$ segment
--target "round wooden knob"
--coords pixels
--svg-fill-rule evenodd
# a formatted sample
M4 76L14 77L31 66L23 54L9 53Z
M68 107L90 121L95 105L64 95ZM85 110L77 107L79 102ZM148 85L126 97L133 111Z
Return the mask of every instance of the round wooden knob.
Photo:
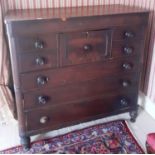
M38 49L43 49L44 47L44 42L40 40L36 40L34 44L35 48Z
M133 38L134 37L134 33L129 31L126 31L128 32L124 32L126 33L124 34L126 38Z
M129 55L133 53L133 49L129 47L124 47L124 53L127 55Z
M35 60L36 64L41 66L45 64L45 58L41 57L37 57Z
M86 45L84 45L83 49L86 51L90 51L92 48L92 46L88 44Z
M125 80L122 81L122 86L124 87L128 87L130 84L130 82Z
M128 63L125 63L121 66L123 66L123 69L127 70L131 70L132 68L132 64Z
M127 106L128 104L128 103L127 99L123 98L120 100L120 104L123 106Z
M42 124L46 124L48 122L49 118L46 116L44 116L40 118L40 123Z
M38 103L41 104L46 104L48 100L48 97L46 96L39 96L38 99Z
M47 83L48 79L47 77L43 76L39 76L37 79L37 84L40 85L45 85Z

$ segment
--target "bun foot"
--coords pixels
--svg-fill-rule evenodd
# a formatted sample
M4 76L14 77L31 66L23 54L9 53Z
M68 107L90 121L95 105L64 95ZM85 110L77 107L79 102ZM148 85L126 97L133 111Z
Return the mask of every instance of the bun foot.
M137 115L138 115L136 110L134 111L132 111L128 114L130 114L130 120L132 123L136 122Z
M30 137L24 136L22 137L20 137L20 141L23 146L24 150L27 151L30 149Z

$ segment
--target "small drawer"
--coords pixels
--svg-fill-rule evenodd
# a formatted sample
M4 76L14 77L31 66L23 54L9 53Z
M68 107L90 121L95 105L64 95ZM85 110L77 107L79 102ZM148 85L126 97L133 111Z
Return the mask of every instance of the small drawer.
M78 64L89 63L94 62L101 61L111 56L111 39L112 31L108 29L104 29L106 30L91 31L83 32L75 32L62 34L60 37L61 39L60 38L61 60L62 66Z
M113 41L120 40L128 40L126 41L132 40L130 41L135 40L139 40L137 41L142 40L146 39L144 38L145 36L146 27L145 25L143 26L139 26L133 25L135 26L130 27L132 26L128 27L129 26L123 27L115 27L113 30L114 34L113 32Z
M59 63L58 65L58 54L56 50L54 51L49 51L39 52L41 51L36 52L24 53L20 53L18 57L19 67L20 73L22 73L32 71L36 71L42 69L54 68L58 67Z
M131 56L136 56L134 55L141 57L142 53L143 55L144 41L139 41L138 43L134 41L113 41L112 46L112 58L122 57L125 56L123 57L128 56L126 57Z
M98 96L102 96L110 93L115 90L119 91L123 91L127 92L131 91L135 91L138 85L138 74L128 74L130 75L123 76L120 78L119 76L111 77L102 77L98 79L93 80L79 83L65 86L61 87L57 87L53 89L39 90L32 92L25 93L23 94L24 98L24 108L25 110L29 110L34 108L38 108L46 106L61 105L68 103L72 103L84 101L88 99L91 99Z
M20 75L21 87L22 91L28 91L38 89L54 88L60 86L82 82L99 78L105 76L109 76L109 77L120 74L120 76L129 73L135 72L139 72L139 62L139 58L131 57L129 58L117 59L115 60L102 62L98 63L94 63L69 67L65 68L54 69L45 71L40 71L32 73L25 73Z
M123 112L127 111L135 105L137 101L137 93L118 94L114 93L112 95L112 93L108 96L106 96L92 100L88 101L71 104L62 105L60 106L56 106L49 108L45 109L41 109L25 113L26 117L26 123L27 131L41 130L48 129L53 129L60 128L66 126L70 124L81 122L87 120L85 119L90 119L98 117L102 117L113 112Z
M25 52L37 51L41 51L44 52L44 50L49 50L53 51L51 50L57 51L57 41L58 43L57 39L57 35L55 34L49 34L41 35L34 34L24 37L17 37L13 38L14 44L16 48L16 51L20 53Z

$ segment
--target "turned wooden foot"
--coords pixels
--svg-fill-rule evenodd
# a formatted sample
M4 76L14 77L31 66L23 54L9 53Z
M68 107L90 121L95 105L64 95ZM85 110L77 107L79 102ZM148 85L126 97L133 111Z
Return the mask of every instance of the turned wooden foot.
M21 142L22 146L23 144L24 150L29 150L30 148L30 137L24 136L22 137L20 137Z
M135 111L131 111L130 114L130 121L134 123L136 120L138 113L137 115L137 110L133 110Z

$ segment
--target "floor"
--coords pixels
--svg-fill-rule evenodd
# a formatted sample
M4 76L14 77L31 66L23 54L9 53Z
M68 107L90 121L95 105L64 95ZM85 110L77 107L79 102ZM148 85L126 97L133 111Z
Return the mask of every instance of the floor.
M144 150L145 150L145 145L146 137L147 133L154 132L155 132L155 120L148 114L142 109L140 109L138 117L136 123L131 123L129 120L129 114L127 113L115 116L105 118L98 120L80 124L62 129L35 136L34 136L30 139L33 141L41 139L44 137L52 137L67 133L76 129L80 129L93 125L105 122L112 121L110 120L125 119L128 123L128 125L132 132L135 137ZM8 111L8 107L5 106L0 112L0 150L1 150L15 146L20 144L18 133L17 121L14 120L11 115Z

